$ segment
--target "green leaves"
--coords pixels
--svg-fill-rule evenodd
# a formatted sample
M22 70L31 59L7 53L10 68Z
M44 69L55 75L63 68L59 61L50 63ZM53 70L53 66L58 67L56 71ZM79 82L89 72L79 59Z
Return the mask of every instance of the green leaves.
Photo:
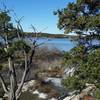
M13 49L18 50L25 50L26 53L28 53L30 49L30 47L24 40L20 40L16 42L13 44Z
M65 87L66 85L66 88L70 90L71 92L71 90L75 90L82 89L85 85L84 81L80 80L82 81L79 81L79 77L78 76L74 76L72 77L68 77L68 78L63 80L62 83ZM81 85L80 86L80 84L81 84Z
M9 48L4 47L6 48L1 48L0 51L0 56L3 57L3 56L8 57L14 55L15 52L18 51L25 51L27 53L30 51L31 47L23 40L19 40L14 42L9 46Z
M77 0L77 4L81 4L84 3L84 0Z
M16 33L14 32L13 31L14 27L12 21L11 23L11 18L8 12L4 10L5 11L0 11L0 34L4 36L7 36L7 40L8 39L14 36ZM13 32L13 35L12 33Z
M57 14L59 19L58 22L58 28L61 29L62 29L66 32L64 33L68 33L74 31L76 32L78 30L82 31L82 32L87 30L87 31L91 29L91 30L95 30L95 32L97 27L99 30L100 26L100 15L99 10L100 10L99 6L100 4L100 0L77 0L77 2L75 3L69 3L66 8L59 10L56 12L56 16Z
M0 23L9 23L7 22L11 21L11 17L9 16L7 12L3 11L1 11L0 14Z
M88 21L87 22L89 23L86 24L87 28L92 27L90 28L99 27L100 25L100 15L96 15L98 16L93 16L89 17Z
M5 48L0 48L0 60L6 57L7 55L4 49Z
M11 17L9 16L7 12L3 11L1 11L0 14L0 31L7 32L5 31L9 29L11 24L9 22L11 21ZM4 28L5 28L5 29L4 30Z
M100 0L75 0L77 1L73 3L69 3L64 9L59 10L59 12L56 12L56 16L57 14L59 19L58 21L58 25L57 23L59 29L61 29L65 31L64 33L68 34L70 32L74 32L79 35L83 35L85 31L86 37L85 36L86 41L84 41L84 45L86 42L87 41L93 39L98 39L99 41L100 33ZM94 84L96 87L100 89L100 47L96 48L96 45L95 45L89 50L84 46L82 45L80 45L74 48L70 51L66 53L65 52L64 61L65 66L70 67L75 67L76 70L75 71L73 76L66 79L64 79L62 83L68 88L72 90L77 89L81 89L86 86L84 85L87 83L89 83ZM90 35L86 33L89 33L89 31L93 31L90 34Z
M71 64L72 63L73 64L78 64L80 61L80 63L85 60L86 55L84 54L85 50L85 47L81 45L81 46L76 47L72 49L68 54L68 51L65 55L65 58L67 58L66 61L69 62L70 60L71 63L68 63ZM67 54L67 55L66 56L66 54Z
M75 71L73 76L71 77L66 78L68 79L63 80L63 84L68 88L73 90L76 89L81 89L83 86L84 88L86 83L90 83L95 84L96 87L100 89L100 48L99 48L87 53L84 53L85 47L80 45L80 46L74 48L69 52L65 53L64 60L65 66L70 67L75 67L76 70Z

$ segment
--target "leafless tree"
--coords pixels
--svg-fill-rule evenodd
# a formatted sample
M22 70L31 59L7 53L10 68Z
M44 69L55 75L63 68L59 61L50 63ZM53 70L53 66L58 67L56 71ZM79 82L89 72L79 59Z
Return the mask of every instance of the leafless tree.
M18 100L21 94L23 85L24 85L25 80L30 68L31 68L33 59L37 45L36 46L37 39L37 35L36 35L36 39L33 41L32 46L30 46L26 43L24 39L21 35L23 32L23 31L22 27L20 23L21 19L17 20L16 19L17 26L16 31L17 37L16 37L17 39L18 40L13 43L12 42L14 41L10 41L9 43L8 35L9 29L7 25L5 25L9 23L6 23L6 21L3 22L5 23L1 24L3 25L3 29L0 29L0 37L3 38L4 42L4 46L2 47L0 47L0 49L2 49L5 54L7 54L8 65L9 73L10 73L9 77L9 81L10 85L8 89L8 86L6 84L5 79L0 72L0 79L4 90L7 95L9 100ZM14 58L13 60L14 56L14 53L16 53L17 48L20 51L18 52L23 52L24 56L24 69L22 77L20 83L18 83L17 78L16 72ZM36 32L34 27L32 25L33 31L34 29L34 34L36 34L38 33ZM11 48L12 50L13 52L11 52ZM14 45L17 44L17 46ZM6 13L8 12L3 12Z

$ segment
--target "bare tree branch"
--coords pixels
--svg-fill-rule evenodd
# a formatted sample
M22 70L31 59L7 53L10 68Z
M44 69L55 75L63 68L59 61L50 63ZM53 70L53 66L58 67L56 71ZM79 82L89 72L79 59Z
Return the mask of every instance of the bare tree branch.
M19 97L21 93L20 93L22 89L25 79L27 75L28 66L28 62L26 61L28 61L27 57L28 59L26 52L24 50L25 60L25 69L22 77L21 82L16 92L16 96Z
M34 46L32 49L31 54L29 58L29 62L28 60L28 56L26 52L24 50L25 60L25 69L22 77L21 82L16 92L16 97L19 97L21 93L22 88L25 81L25 79L27 75L27 73L28 73L31 66L33 57L35 53L35 43Z
M17 88L17 83L15 70L13 61L11 57L8 58L9 66L10 78L10 89L11 95L14 99L15 97L15 92Z
M3 88L5 92L6 93L10 92L9 91L4 80L4 79L0 73L0 78L2 85Z
M20 33L23 32L23 29L20 23L23 17L19 18L21 19L15 20L17 24L17 34L19 41L21 38L21 34ZM21 31L22 32L20 32L20 31Z

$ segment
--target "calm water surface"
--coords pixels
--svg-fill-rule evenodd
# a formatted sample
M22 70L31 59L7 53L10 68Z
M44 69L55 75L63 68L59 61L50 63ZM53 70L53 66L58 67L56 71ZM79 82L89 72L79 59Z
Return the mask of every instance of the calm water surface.
M42 44L39 46L43 46L41 47L45 46L50 49L52 50L53 49L57 49L63 51L68 51L73 48L73 47L77 44L69 39L65 38L38 38L37 40L37 44ZM34 38L25 38L26 42L27 40L29 44L31 41L31 44L33 40L34 42ZM0 43L4 43L4 41L0 36ZM13 40L16 41L16 39Z
M68 51L73 48L76 44L76 43L66 38L40 38L37 40L37 44L41 44L42 47L45 46L52 50L53 49L58 49L62 51ZM34 38L30 38L32 39L33 42L34 40ZM28 38L28 40L29 40L29 39Z

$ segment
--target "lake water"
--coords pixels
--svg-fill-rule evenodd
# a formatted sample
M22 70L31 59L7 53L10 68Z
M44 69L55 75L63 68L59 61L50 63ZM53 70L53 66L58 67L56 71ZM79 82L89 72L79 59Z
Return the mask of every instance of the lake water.
M52 50L53 49L57 49L63 51L68 51L74 47L75 47L77 43L76 42L71 40L67 38L38 38L37 40L37 44L41 44L40 47L45 47L45 46L50 49ZM91 43L93 44L91 45L96 45L100 46L100 40L99 40L94 39L94 41L93 39ZM31 42L34 41L34 38L30 37L32 38L27 38L24 40L28 41L29 44ZM0 43L4 41L3 40L0 36ZM88 44L85 45L88 46ZM16 39L15 38L15 40L16 40ZM89 41L88 40L88 42L89 42Z
M43 46L41 47L45 46L50 49L52 50L53 49L57 49L63 51L68 51L73 48L76 44L76 43L67 38L38 38L37 40L37 44L42 44L39 46ZM33 40L34 42L34 38L27 38L24 40L32 42ZM2 40L4 39L0 38L0 43L4 41ZM15 40L16 40L16 39L15 38Z
M52 50L53 49L57 49L63 51L68 51L73 48L76 44L76 43L66 38L38 38L37 43L37 44L41 44L42 47L45 46L50 49ZM34 41L34 38L31 38L32 41ZM28 40L29 40L29 39L28 38Z

